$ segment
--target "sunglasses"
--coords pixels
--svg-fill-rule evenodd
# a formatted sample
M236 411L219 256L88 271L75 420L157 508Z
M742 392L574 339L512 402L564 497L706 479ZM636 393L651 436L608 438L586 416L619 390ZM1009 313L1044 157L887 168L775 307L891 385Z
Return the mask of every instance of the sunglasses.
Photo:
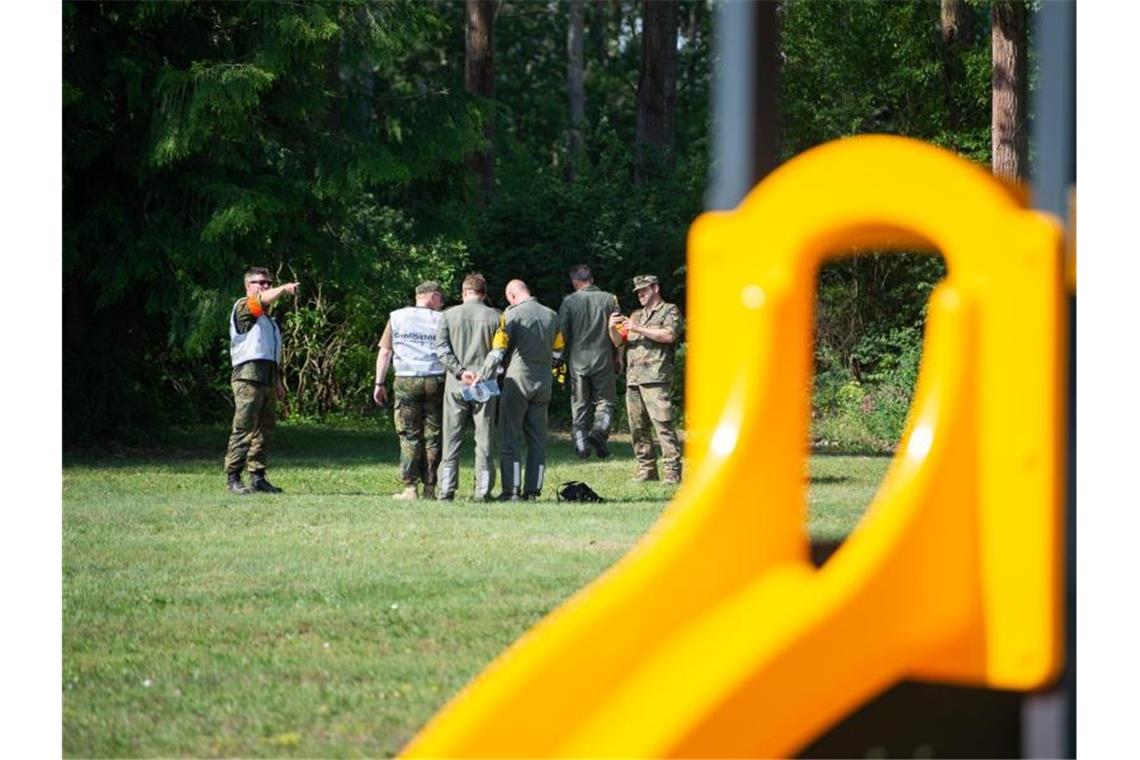
M249 283L268 287L272 285L272 282L267 280L253 280Z

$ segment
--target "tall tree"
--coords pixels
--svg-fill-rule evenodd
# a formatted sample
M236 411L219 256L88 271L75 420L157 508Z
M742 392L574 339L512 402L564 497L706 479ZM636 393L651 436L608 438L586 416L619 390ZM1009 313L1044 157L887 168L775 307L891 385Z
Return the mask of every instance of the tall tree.
M956 129L960 126L962 118L961 111L955 101L955 92L964 75L962 52L972 46L974 39L974 19L972 10L965 0L941 0L940 24L942 35L942 66L943 94L951 128Z
M637 95L636 145L638 158L635 179L640 185L646 181L650 164L660 159L671 165L675 142L675 120L674 107L676 95L678 4L676 0L643 0L643 29L640 74Z
M966 0L941 0L941 28L944 44L951 45L957 43L968 45L973 41L974 35L973 15Z
M583 30L584 22L584 0L569 0L569 20L567 36L567 83L570 125L569 130L569 146L572 160L568 163L568 177L572 180L574 159L581 154L584 144L581 130L585 119L584 56Z
M991 9L992 31L992 163L994 174L1012 180L1020 180L1028 175L1028 135L1027 122L1028 88L1027 64L1028 54L1026 5L1020 0L995 0Z
M493 59L494 19L497 4L496 0L466 0L466 28L465 83L467 93L488 99L494 98L494 63ZM481 201L486 203L492 195L494 183L494 119L489 111L484 116L484 135L486 142L484 149L471 156L470 163L478 179Z

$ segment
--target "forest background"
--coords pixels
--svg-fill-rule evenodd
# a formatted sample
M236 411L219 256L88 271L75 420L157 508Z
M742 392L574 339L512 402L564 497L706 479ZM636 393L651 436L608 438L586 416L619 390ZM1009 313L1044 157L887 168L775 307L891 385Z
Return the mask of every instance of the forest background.
M667 299L685 305L685 231L702 208L709 177L714 4L706 1L392 2L64 3L63 10L63 427L65 444L138 440L155 428L227 419L230 413L227 313L242 290L241 273L250 265L268 265L281 281L301 280L301 298L274 307L285 333L284 375L291 394L283 414L290 419L386 418L370 401L376 341L390 310L407 304L417 281L440 280L455 302L461 277L473 269L487 275L496 307L507 279L520 276L553 309L568 290L567 267L588 262L600 286L618 294L626 314L637 306L628 289L633 274L657 273ZM898 2L784 0L777 5L781 160L833 139L871 131L926 139L986 165L994 160L994 97L1014 79L1019 165L1007 174L1028 176L1029 5L985 0ZM945 268L938 256L865 253L824 266L819 279L813 431L817 444L883 450L897 441L916 377L926 299ZM1012 29L1021 46L1019 64L998 78L993 62L998 36ZM551 415L569 416L565 389L558 390Z

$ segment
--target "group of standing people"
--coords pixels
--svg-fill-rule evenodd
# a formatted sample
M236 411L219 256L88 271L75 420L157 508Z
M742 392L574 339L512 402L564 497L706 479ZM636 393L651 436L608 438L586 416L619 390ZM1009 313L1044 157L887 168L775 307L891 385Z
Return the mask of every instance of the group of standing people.
M683 325L679 308L663 300L656 275L635 276L632 286L642 308L624 317L616 296L598 288L587 265L576 266L569 271L573 292L565 297L557 313L537 301L522 280L511 280L504 289L508 306L502 313L486 304L487 284L482 274L468 274L461 286L462 303L443 310L444 294L438 283L428 280L415 288L415 305L391 312L379 342L373 396L380 406L388 402L387 373L394 368L392 391L395 427L400 441L400 477L404 488L393 498L454 500L458 489L460 450L468 420L474 424L476 449L473 500L488 501L495 486L494 448L498 444L500 501L539 499L544 485L548 410L555 379L570 375L574 449L579 458L609 458L608 440L616 408L616 376L626 371L626 403L636 463L635 481L661 480L653 448L654 433L661 448L665 483L681 482L681 451L675 427L672 393L674 356ZM283 293L296 294L298 282L274 287L267 269L251 268L245 274L246 296L233 306L230 323L235 415L225 466L231 492L281 492L266 479L266 451L273 428L273 388L281 398L285 390L279 379L280 331L265 311ZM252 477L248 488L240 478L247 465Z

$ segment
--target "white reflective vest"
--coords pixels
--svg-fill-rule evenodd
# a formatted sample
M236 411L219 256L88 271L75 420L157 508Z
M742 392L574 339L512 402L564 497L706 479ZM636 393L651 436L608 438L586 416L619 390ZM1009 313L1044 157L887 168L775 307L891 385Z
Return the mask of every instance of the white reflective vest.
M280 331L275 321L263 313L256 321L248 332L238 333L236 323L237 309L243 299L239 299L232 308L229 328L231 343L231 362L234 367L252 360L267 360L281 364L281 338Z
M424 307L407 307L390 313L390 322L393 347L393 361L396 377L417 377L443 375L446 371L434 350L437 329L442 316L442 312Z

